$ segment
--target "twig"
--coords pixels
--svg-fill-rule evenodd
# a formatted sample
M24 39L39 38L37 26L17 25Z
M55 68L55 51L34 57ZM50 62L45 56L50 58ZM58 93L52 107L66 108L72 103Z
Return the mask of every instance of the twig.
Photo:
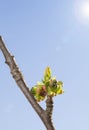
M46 103L46 113L51 125L53 126L52 118L53 110L53 97L49 96L47 96Z
M20 72L19 68L16 63L14 59L14 56L12 56L6 47L3 41L1 35L0 38L0 48L4 56L6 61L5 60L6 65L7 63L11 71L11 73L14 79L21 90L24 94L26 98L27 98L29 102L37 113L38 113L39 116L43 122L47 129L48 130L55 130L52 124L51 125L50 117L49 119L47 115L47 111L45 112L43 108L37 103L34 97L27 86L22 75L21 70Z

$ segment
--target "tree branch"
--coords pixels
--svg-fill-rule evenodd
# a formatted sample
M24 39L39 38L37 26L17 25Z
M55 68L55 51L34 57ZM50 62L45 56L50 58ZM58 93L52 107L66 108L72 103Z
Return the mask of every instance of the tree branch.
M49 96L47 96L46 103L46 113L51 125L53 126L52 118L53 110L53 97Z
M21 70L20 72L19 68L16 63L14 59L14 56L11 55L5 45L3 41L1 35L0 38L0 48L4 56L6 61L5 60L6 65L7 63L11 71L11 73L14 79L21 90L29 102L37 113L43 122L47 129L48 130L55 130L52 124L51 125L50 117L49 119L47 115L48 111L49 110L45 111L44 110L37 102L27 86L22 75Z
M52 119L53 106L53 99L52 98L54 97L48 96L47 95L46 106L46 112L49 118Z

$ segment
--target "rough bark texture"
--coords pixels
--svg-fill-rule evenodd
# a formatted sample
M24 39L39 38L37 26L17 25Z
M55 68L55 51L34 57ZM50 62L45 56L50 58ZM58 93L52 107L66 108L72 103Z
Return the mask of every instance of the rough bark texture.
M46 105L46 112L49 119L52 120L52 116L53 108L53 98L51 96L47 96Z
M51 96L47 96L46 105L46 111L47 117L49 120L49 122L52 126L53 127L52 117L53 109L53 98Z
M43 122L47 130L55 130L55 128L53 127L52 118L51 120L53 105L52 98L48 97L47 96L46 107L47 105L46 111L37 103L34 97L27 86L25 82L21 72L18 67L14 59L14 56L11 55L5 45L3 41L1 35L0 38L0 48L4 56L6 61L5 60L6 65L7 63L11 71L11 73L14 79L21 90L25 96L28 100L29 102L37 113Z

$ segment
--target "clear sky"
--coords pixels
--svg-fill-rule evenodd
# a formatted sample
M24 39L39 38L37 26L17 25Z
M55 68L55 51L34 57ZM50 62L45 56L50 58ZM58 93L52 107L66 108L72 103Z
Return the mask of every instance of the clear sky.
M64 82L64 86L65 94L61 95L54 98L54 108L53 121L55 125L56 130L89 130L89 0L29 0L0 0L0 34L3 38L6 45L10 51L15 57L16 61L20 68L24 76L26 82L30 88L35 85L38 80L39 82L42 77L44 69L48 66L50 66L53 72L53 75L57 77L58 80L62 80ZM17 86L10 73L8 66L4 63L5 61L3 56L0 51L0 130L45 130L45 128L38 116L33 109ZM41 104L45 109L45 103L43 102Z

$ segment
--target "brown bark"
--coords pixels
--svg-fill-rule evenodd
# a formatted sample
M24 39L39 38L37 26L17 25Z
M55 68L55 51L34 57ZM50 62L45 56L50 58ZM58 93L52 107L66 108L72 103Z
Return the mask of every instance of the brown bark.
M48 118L50 123L52 126L53 127L52 117L53 111L53 97L49 96L47 96L46 105L46 110L47 118Z
M34 97L30 91L28 87L25 82L21 72L19 69L19 68L16 63L14 59L14 56L12 56L6 47L3 41L1 35L0 37L0 48L5 58L5 63L8 64L9 67L11 71L11 73L18 86L21 90L29 102L37 113L43 122L45 126L47 129L48 130L55 130L52 123L51 118L52 111L53 105L52 107L52 102L51 102L51 106L49 105L45 105L47 106L46 111L37 103ZM49 100L49 96L47 100L47 101L53 101L51 100L53 99ZM50 104L49 102L45 102L48 104Z

